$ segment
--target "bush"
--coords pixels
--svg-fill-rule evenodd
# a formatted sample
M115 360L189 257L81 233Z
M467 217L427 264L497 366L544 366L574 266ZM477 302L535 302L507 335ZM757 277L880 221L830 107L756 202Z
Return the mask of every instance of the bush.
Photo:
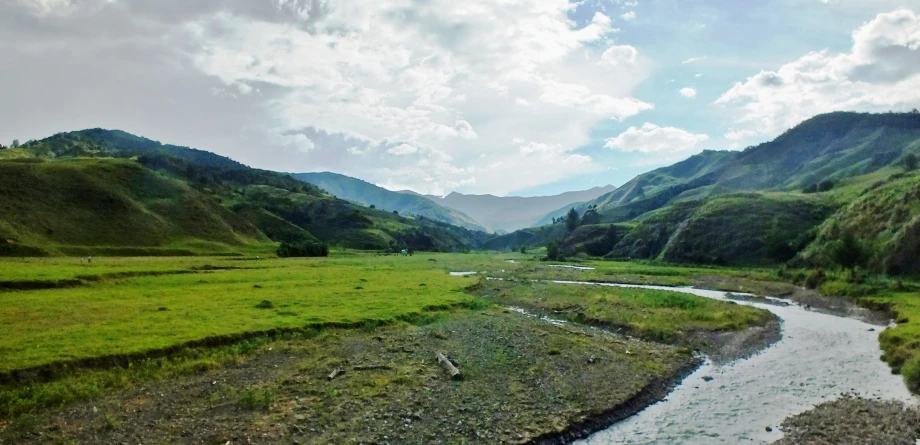
M557 242L552 242L547 245L547 259L554 261L558 261L562 259L562 255L561 250Z
M805 279L805 286L810 289L816 289L822 285L826 280L826 273L822 270L818 269L809 271Z
M818 190L818 185L816 184L811 184L803 188L803 193L808 194L816 193Z
M821 181L817 188L819 192L824 192L832 190L834 188L835 184L833 181L829 180L823 180L825 181Z
M905 363L901 371L910 390L915 393L920 392L920 357L915 357Z
M325 244L309 242L296 242L290 243L286 242L282 242L277 252L278 256L283 258L294 257L327 257L329 253L328 246Z

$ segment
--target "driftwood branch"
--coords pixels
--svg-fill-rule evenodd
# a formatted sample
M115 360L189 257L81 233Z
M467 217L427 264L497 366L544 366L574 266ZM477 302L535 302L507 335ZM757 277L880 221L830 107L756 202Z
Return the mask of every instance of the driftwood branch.
M450 375L452 379L462 379L461 371L443 354L437 351L436 355L439 363L447 370Z

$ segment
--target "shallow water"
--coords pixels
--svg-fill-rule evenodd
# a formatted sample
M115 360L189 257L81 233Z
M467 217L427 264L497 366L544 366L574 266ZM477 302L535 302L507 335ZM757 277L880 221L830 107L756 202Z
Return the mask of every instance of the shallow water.
M468 276L475 275L479 272L471 271L469 272L450 272L450 276Z
M583 266L565 265L550 265L547 267L558 268L566 268L585 271L596 270L596 268L592 267Z
M737 302L771 311L782 319L783 339L754 357L719 366L707 363L690 376L663 401L626 420L577 443L584 445L622 444L765 444L783 437L777 426L787 417L805 411L823 402L837 398L843 391L871 398L897 399L916 404L919 400L910 394L900 376L892 375L887 365L879 360L881 353L878 342L879 327L856 320L809 311L796 304L781 306L750 302ZM724 292L694 289L650 286L610 285L615 286L673 290L726 301ZM766 426L773 427L773 432L766 432ZM706 382L703 377L713 377L712 381ZM560 282L570 284L592 284L586 283Z

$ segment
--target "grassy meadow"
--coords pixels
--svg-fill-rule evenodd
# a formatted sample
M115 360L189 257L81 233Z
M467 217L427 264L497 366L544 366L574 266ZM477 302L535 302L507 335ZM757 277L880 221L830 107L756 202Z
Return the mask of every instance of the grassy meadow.
M696 269L633 263L590 262L597 271L554 268L532 256L518 253L418 254L411 256L380 256L365 252L338 250L328 258L288 259L245 257L172 257L94 258L91 263L74 257L0 259L0 374L8 382L0 385L0 419L85 399L92 399L142 382L204 372L243 361L253 351L264 351L276 342L310 338L332 329L344 334L439 323L498 305L515 304L515 299L482 295L483 283L499 284L521 295L540 285L557 302L585 299L599 312L594 315L611 324L633 323L638 337L659 341L678 331L740 329L765 322L754 310L671 292L630 289L604 289L604 298L596 299L595 292L570 286L531 284L529 280L569 279L630 281L681 285L690 283L696 275L729 272L721 269ZM14 290L3 283L36 285L35 290ZM450 276L451 270L480 272L475 276ZM504 277L508 282L484 281L485 276Z

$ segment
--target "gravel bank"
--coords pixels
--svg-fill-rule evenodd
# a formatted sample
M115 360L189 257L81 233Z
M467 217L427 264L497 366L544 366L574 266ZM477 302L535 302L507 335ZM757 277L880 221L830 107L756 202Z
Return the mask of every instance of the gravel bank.
M781 429L785 434L785 438L773 443L778 445L915 445L920 437L920 411L914 408L909 408L899 402L889 401L869 400L845 395L841 399L819 405L814 409L788 419L783 424Z

